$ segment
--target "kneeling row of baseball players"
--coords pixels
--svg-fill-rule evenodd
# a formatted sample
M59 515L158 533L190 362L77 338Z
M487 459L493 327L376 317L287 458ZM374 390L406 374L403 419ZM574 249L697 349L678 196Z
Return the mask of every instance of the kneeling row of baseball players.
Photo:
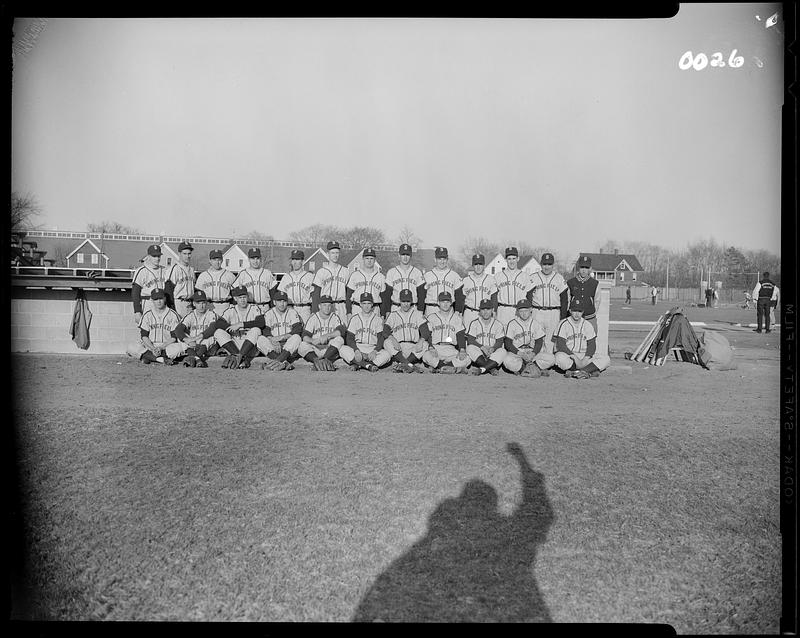
M494 304L488 299L480 302L479 315L465 328L462 316L452 308L452 298L449 292L439 293L437 310L426 317L413 304L413 293L409 290L400 291L400 307L392 311L385 320L373 310L374 302L369 292L361 294L359 310L353 314L346 326L334 309L330 296L321 296L318 312L311 315L305 325L295 309L288 306L287 294L279 292L275 298L275 306L262 314L258 306L249 303L246 288L236 288L231 292L236 304L219 315L209 309L206 294L198 289L191 298L195 307L181 321L174 310L167 308L163 291L155 290L152 295L154 308L145 313L140 324L141 342L128 347L128 353L147 362L169 362L183 357L187 365L207 367L206 359L217 347L229 354L222 367L246 368L260 352L281 368L291 367L291 360L301 357L312 363L319 358L332 362L339 358L353 367L374 371L394 361L396 372L420 372L426 367L436 371L450 365L455 372L466 372L470 365L474 374L496 374L501 367L512 373L537 376L555 365L565 371L582 370L585 375L596 375L610 364L609 357L595 353L595 334L592 325L582 318L581 300L573 299L570 305L570 316L560 322L550 344L545 342L545 330L532 316L532 308L528 299L517 302L515 317L505 326L493 316Z

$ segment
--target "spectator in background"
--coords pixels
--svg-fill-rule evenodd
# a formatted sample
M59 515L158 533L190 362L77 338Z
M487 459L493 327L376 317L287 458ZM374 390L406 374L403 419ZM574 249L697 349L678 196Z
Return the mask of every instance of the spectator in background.
M770 325L776 325L775 310L780 299L780 291L779 287L775 284L773 296L771 300L770 317Z
M652 305L656 305L657 301L658 292L658 288L654 286L651 289L651 293Z
M706 304L706 308L708 308L712 307L713 302L714 292L712 288L708 287L705 291Z
M775 285L770 281L769 272L764 272L761 281L757 283L753 291L753 296L756 301L757 317L757 327L754 331L758 333L762 333L762 325L764 325L766 334L771 332L770 325L771 314L770 311L773 301L777 302Z
M629 285L626 290L626 299L625 303L629 305L631 304L631 288Z
M716 308L718 307L719 294L717 289L713 289L713 307Z

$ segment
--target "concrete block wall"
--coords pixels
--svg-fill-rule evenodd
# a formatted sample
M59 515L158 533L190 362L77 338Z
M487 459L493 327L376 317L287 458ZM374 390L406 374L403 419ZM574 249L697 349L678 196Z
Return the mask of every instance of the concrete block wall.
M76 290L48 290L13 288L10 303L10 335L12 352L62 353L83 354L125 354L127 343L138 341L139 331L135 324L132 305L129 291L102 291L86 290L85 294L92 317L89 331L90 347L86 350L79 348L72 340L70 332L76 297Z

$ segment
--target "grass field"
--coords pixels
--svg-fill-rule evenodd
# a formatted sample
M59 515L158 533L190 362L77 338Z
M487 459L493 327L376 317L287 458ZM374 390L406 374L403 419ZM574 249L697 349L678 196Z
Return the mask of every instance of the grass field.
M126 358L58 355L14 355L13 367L21 499L25 506L25 574L12 617L66 620L248 620L275 621L433 620L669 623L680 633L777 633L780 609L779 459L778 412L759 406L778 403L778 337L730 327L725 334L736 348L739 369L720 373L671 361L659 369L623 360L647 332L636 327L611 333L613 368L597 379L446 376L313 372L304 365L289 373L223 370L217 358L208 370L144 366ZM669 309L660 303L653 316Z

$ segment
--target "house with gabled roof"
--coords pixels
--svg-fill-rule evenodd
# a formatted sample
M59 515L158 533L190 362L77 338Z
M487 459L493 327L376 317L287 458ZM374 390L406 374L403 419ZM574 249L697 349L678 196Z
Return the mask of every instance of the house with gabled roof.
M634 254L621 254L616 248L613 253L604 252L592 253L581 252L578 257L589 256L592 262L590 274L599 281L607 281L616 286L625 286L638 283L645 272L637 258ZM577 258L573 266L573 274L578 274Z
M71 252L66 255L66 267L71 268L92 268L105 269L109 268L109 258L105 251L105 245L102 249L91 239L87 238L78 244Z
M503 250L490 259L487 257L487 261L485 271L491 274L498 274L507 268L507 263L505 257L505 251ZM518 268L532 274L541 270L541 266L534 255L519 255Z

